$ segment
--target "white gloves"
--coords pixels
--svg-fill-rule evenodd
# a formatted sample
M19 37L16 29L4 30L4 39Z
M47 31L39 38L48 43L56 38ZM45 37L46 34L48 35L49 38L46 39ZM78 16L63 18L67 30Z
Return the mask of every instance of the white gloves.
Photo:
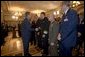
M44 33L42 36L44 39L45 35L45 34L49 33L46 31L42 32Z
M46 34L49 32L45 31L42 33Z

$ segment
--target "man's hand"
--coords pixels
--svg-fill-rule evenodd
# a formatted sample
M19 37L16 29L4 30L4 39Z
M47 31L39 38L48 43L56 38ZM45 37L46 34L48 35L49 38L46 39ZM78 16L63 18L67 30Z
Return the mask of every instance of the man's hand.
M81 35L80 31L79 33L78 31L78 37L82 36Z
M38 31L40 29L36 28L35 27L35 31Z
M46 35L42 35L43 39L45 36Z
M37 34L38 35L40 35L39 31Z
M54 46L54 43L52 42L49 44L52 46Z
M57 39L60 40L61 40L61 34L59 32Z

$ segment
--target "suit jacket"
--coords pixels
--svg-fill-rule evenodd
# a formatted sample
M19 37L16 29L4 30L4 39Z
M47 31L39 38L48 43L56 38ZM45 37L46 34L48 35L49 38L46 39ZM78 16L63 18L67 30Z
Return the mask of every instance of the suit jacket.
M30 39L31 33L32 30L31 25L27 18L25 19L24 20L21 25L21 30L22 38L26 41L28 41Z
M76 11L72 9L69 9L66 14L67 15L63 15L62 20L60 26L60 30L59 30L61 34L61 44L65 47L74 47L76 45L77 35L77 30L78 20L78 16Z

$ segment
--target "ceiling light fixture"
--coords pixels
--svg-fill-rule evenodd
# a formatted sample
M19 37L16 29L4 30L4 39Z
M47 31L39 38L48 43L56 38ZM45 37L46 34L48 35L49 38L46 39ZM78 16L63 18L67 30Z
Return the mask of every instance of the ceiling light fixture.
M39 17L41 12L47 12L43 10L34 10L30 12L36 14L37 14Z

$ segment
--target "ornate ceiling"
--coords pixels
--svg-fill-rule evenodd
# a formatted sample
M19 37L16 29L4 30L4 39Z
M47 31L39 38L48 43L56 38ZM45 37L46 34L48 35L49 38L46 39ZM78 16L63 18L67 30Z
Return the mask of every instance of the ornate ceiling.
M5 5L2 7L6 6L5 7L4 9L8 7L8 10L11 11L19 11L17 10L21 11L19 10L24 11L29 11L38 10L42 10L46 11L51 10L56 8L60 8L59 7L61 3L61 1L5 1L3 2L2 0L2 4Z
M1 1L1 12L6 13L4 14L8 16L10 13L20 11L22 12L27 11L32 11L32 12L36 10L37 10L38 13L38 10L43 11L43 10L47 12L53 12L53 11L61 9L60 6L62 1ZM74 9L75 9L80 13L84 13L84 1L80 1L81 5L79 6L74 7ZM11 15L12 15L12 14L11 13ZM8 17L8 19L9 19L9 18Z
M53 9L60 9L60 6L62 1L1 1L1 9L4 11L29 11L40 10L49 11ZM84 4L84 1L81 1L82 4ZM83 9L82 6L81 9ZM76 8L77 8L77 7L76 6Z

